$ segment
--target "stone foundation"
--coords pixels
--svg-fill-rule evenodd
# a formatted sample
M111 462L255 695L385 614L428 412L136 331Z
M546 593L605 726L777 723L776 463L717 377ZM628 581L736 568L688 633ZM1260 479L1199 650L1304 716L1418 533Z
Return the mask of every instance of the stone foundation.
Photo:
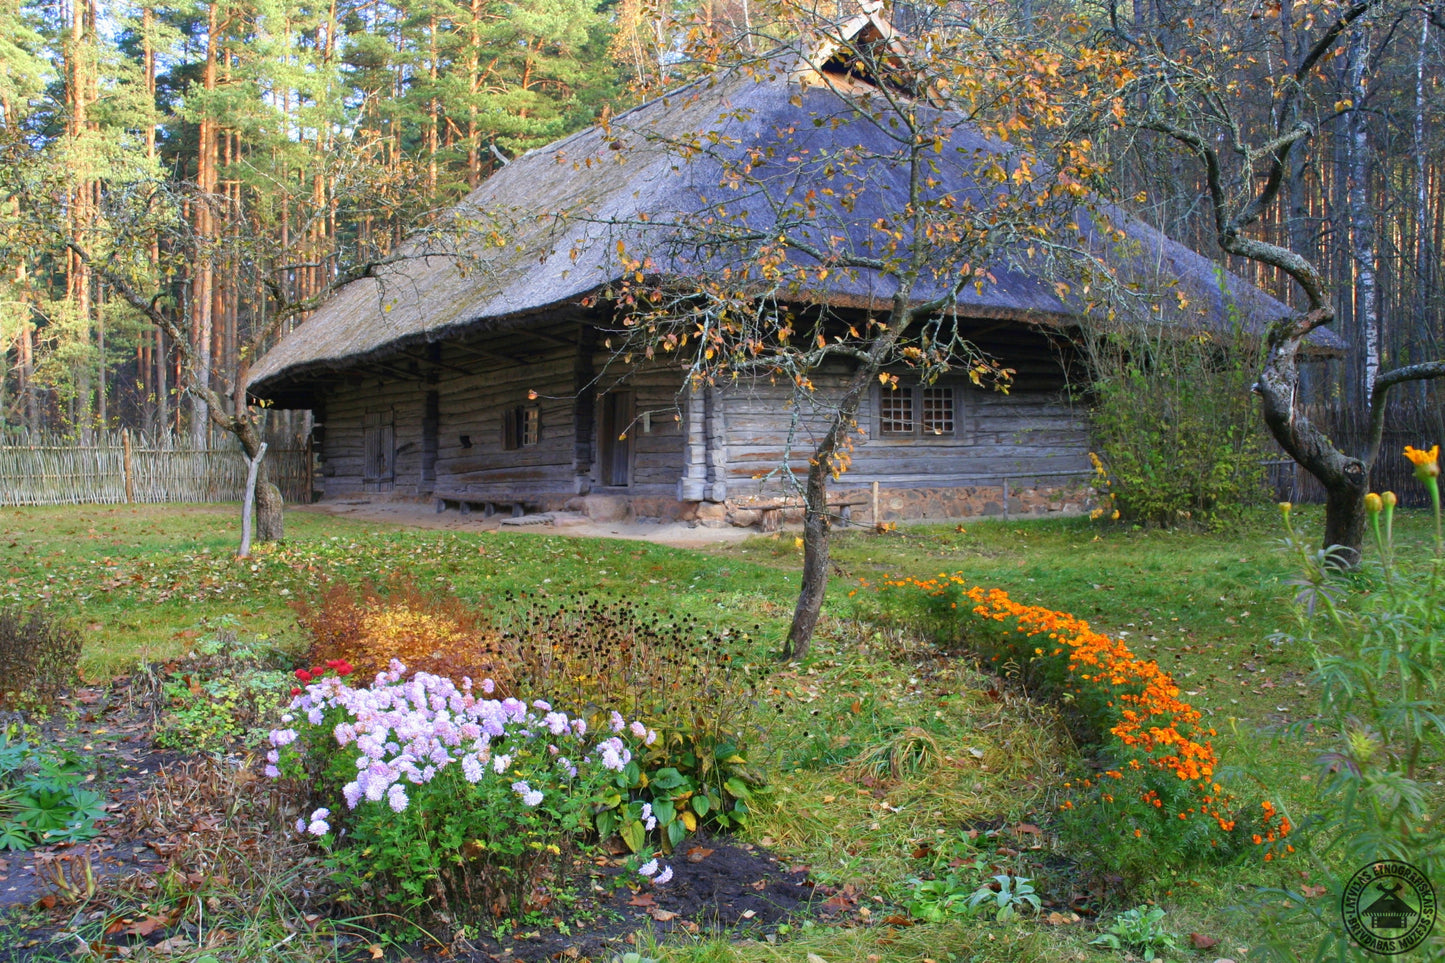
M1084 514L1092 505L1092 490L1081 480L1064 485L1009 486L1006 504L1004 486L980 486L880 490L878 519L872 518L870 507L855 511L855 519L868 523L978 517L1035 517L1053 514Z
M563 506L566 510L580 512L597 523L641 521L668 522L692 522L697 520L701 511L709 507L710 503L680 500L664 496L634 496L593 494L567 498Z
M1092 504L1090 487L1083 480L1064 485L1009 486L1006 506L1003 486L885 489L879 492L878 516L875 520L867 490L846 490L854 502L849 511L851 524L864 526L901 521L945 520L980 517L1041 517L1053 514L1072 515L1087 513ZM710 502L683 502L666 498L632 498L599 495L575 498L566 506L597 521L683 521L706 527L754 527L763 522L765 514L755 498ZM783 524L801 524L804 509L790 499L781 510Z
M1009 486L1006 503L1003 485L957 487L880 489L875 520L868 488L830 489L830 498L851 503L848 510L850 524L870 527L878 523L994 517L1034 517L1083 514L1092 508L1092 490L1083 478L1061 485ZM566 511L579 513L596 523L642 522L682 522L710 528L763 526L765 522L776 522L780 513L782 524L800 524L804 513L799 499L745 497L722 502L684 501L665 496L539 494L523 497L528 511ZM427 501L431 499L381 495L370 497L380 501Z

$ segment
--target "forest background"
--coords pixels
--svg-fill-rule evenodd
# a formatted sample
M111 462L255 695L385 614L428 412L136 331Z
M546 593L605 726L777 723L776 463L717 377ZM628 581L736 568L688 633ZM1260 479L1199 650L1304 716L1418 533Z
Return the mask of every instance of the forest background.
M147 0L0 0L0 350L0 435L27 432L82 438L105 427L184 432L202 444L208 431L207 397L177 389L197 382L234 399L251 359L341 281L388 257L408 232L437 226L446 207L518 154L615 114L709 68L720 51L746 49L760 35L787 36L786 11L745 0L228 0L152 3ZM1313 381L1320 403L1357 408L1381 368L1439 357L1445 307L1438 253L1445 247L1443 11L1435 5L1375 1L1324 65L1299 110L1318 133L1291 153L1285 185L1262 233L1322 266L1336 302L1336 330L1352 347L1337 370ZM1043 34L1086 17L1104 37L1149 38L1174 55L1225 64L1216 92L1242 127L1242 142L1267 143L1279 124L1281 67L1349 5L1288 0L1212 4L1150 0L1050 8L1054 0L1017 0L1018 29ZM1211 258L1219 253L1198 165L1156 136L1122 125L1097 139L1107 178L1092 186ZM1259 263L1240 260L1228 265L1288 302L1296 293ZM185 323L168 331L137 306L136 294ZM1395 393L1401 404L1430 402L1431 382L1419 382ZM111 284L115 274L147 280L126 297ZM110 263L91 264L85 253L103 248Z

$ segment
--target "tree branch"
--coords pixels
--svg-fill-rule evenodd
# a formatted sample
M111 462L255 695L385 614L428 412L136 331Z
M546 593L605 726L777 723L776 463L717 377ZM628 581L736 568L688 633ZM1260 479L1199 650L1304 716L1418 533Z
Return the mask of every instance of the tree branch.
M1385 400L1390 390L1395 386L1413 381L1445 378L1445 361L1431 361L1396 368L1377 377L1371 397L1370 422L1367 447L1363 460L1367 466L1374 466L1381 445L1386 412Z
M127 278L111 269L108 265L96 262L85 249L73 241L67 240L64 245L95 272L132 307L141 312L154 324L170 337L181 362L181 369L185 376L185 387L205 400L211 420L225 430L239 435L240 412L227 414L223 396L207 385L199 383L192 373L194 364L188 332L184 331L177 322L158 307L159 295L148 300L134 288Z

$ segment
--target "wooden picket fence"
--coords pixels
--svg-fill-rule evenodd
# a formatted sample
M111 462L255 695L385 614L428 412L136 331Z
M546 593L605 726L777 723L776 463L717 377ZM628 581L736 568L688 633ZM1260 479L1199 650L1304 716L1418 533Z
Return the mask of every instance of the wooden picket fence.
M84 442L44 437L24 436L0 439L0 506L42 505L238 501L242 497L248 467L239 445L198 449L172 435L152 439L126 430L96 434ZM286 502L303 504L311 502L311 452L295 446L286 448L268 447L264 460L271 481L278 485Z

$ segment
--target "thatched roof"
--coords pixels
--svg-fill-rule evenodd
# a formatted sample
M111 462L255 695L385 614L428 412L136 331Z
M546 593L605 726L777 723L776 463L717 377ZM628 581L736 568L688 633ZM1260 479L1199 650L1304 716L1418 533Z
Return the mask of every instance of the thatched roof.
M315 376L383 358L410 347L526 325L615 283L627 270L618 249L650 255L649 271L660 277L708 274L748 257L746 245L700 246L698 226L709 212L726 210L725 223L768 233L808 191L861 176L868 184L855 205L825 207L807 224L791 228L825 247L831 241L870 251L879 218L895 219L908 190L907 167L866 158L886 158L898 150L886 123L859 105L867 90L840 93L835 84L807 83L811 65L795 53L754 70L732 69L695 83L508 163L453 209L454 236L444 229L406 242L395 262L345 287L265 355L254 368L249 388L259 398L295 398ZM1173 323L1213 327L1283 317L1286 306L1137 220L1105 211L1128 235L1122 273L1136 286L1166 285L1159 317ZM991 282L961 291L957 311L963 316L1055 325L1077 323L1084 309L1055 286L1051 269L1020 256L1000 257L990 264ZM972 178L982 158L1002 155L1004 146L942 113L934 112L947 141L937 156L939 191L984 208L992 201ZM835 306L886 310L897 280L884 271L833 272L825 288L808 296ZM1079 243L1104 247L1091 219L1080 217ZM724 183L728 172L751 160L750 177L740 186ZM937 291L936 281L924 279L917 292L922 299ZM1328 334L1315 346L1335 350L1339 340Z

